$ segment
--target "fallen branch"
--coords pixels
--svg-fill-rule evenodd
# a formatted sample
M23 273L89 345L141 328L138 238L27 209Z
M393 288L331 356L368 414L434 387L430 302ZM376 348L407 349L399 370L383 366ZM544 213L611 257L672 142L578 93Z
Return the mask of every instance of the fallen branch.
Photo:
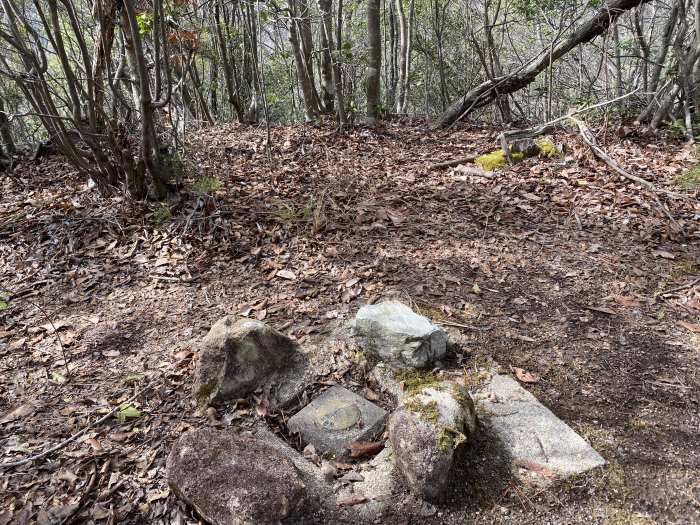
M589 42L606 31L624 13L649 0L610 0L599 8L596 13L588 18L576 29L571 32L567 38L544 50L525 66L516 72L488 80L475 87L451 104L438 120L437 127L447 128L469 115L473 111L483 107L495 101L500 96L505 96L516 92L534 82L538 75L577 46Z
M564 120L569 119L576 115L615 103L629 97L638 92L640 88L636 89L613 99L582 108L571 109L567 114L535 127L523 130L504 131L498 137L503 150L509 163L513 163L509 147L509 143L516 140L527 139L531 139L549 133L555 129L555 125Z
M583 121L572 116L568 117L576 124L583 142L588 146L596 157L604 162L617 173L627 179L639 183L648 189L653 195L654 199L661 210L680 231L680 226L658 198L658 193L663 193L675 198L682 198L682 196L664 189L656 187L654 184L647 180L627 172L622 166L605 152L598 144L593 134Z
M89 424L81 430L66 439L44 451L38 454L17 461L5 463L0 463L0 470L7 469L31 463L63 448L87 432L89 429L102 423L114 415L124 404L132 402L139 396L150 388L153 382L152 381L144 387L138 391L131 397L118 405L109 412L94 422Z
M477 156L473 155L471 156L457 158L446 161L435 163L429 166L429 170L434 170L446 168L456 166L462 164L466 164L474 162Z

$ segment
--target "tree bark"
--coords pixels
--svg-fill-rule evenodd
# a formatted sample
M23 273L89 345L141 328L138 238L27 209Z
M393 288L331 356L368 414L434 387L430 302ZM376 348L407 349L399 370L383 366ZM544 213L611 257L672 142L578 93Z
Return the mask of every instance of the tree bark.
M369 52L367 74L367 119L369 123L374 123L379 116L380 83L381 63L381 41L380 18L380 0L368 0L367 5L367 23Z
M328 13L328 18L330 18L331 4L331 0L318 0L318 7L321 14L320 32L321 50L320 68L321 88L321 102L325 113L332 113L334 105L335 93L335 88L333 80L333 70L331 55L332 47L329 41L330 34L327 30L326 17L325 13Z
M321 14L321 29L322 41L324 41L328 52L328 59L330 62L330 68L333 93L328 93L333 95L330 108L333 108L333 100L334 102L336 114L341 128L345 126L346 121L342 87L341 71L338 62L339 57L336 50L334 59L333 56L335 48L334 43L333 30L332 4L331 0L319 0L318 3Z
M4 155L11 156L16 153L16 149L11 132L9 119L8 120L2 96L0 96L0 156Z
M305 49L306 45L302 44L303 36L302 21L301 19L302 15L297 8L297 4L294 0L290 0L289 5L290 12L289 23L289 38L295 60L295 64L304 103L305 111L305 120L308 122L315 120L320 112L318 101L318 96L315 90L313 74L313 70L310 66L310 61ZM308 13L304 16L308 17Z
M396 106L396 114L406 114L408 63L408 52L410 35L408 29L408 25L403 4L403 0L395 0L399 31L399 43L398 60L399 64L398 73L398 96Z
M549 50L544 51L526 66L520 70L482 83L451 104L449 108L442 114L437 123L437 127L447 127L479 108L489 105L496 100L498 95L506 95L517 91L525 87L534 81L540 73L548 67L550 63L560 58L580 44L588 42L606 31L617 19L621 14L649 0L611 0L586 21L565 40L554 46L551 50L551 59Z
M234 75L232 61L227 44L227 38L225 38L220 12L222 0L218 0L214 5L214 13L218 47L223 69L228 101L233 108L239 122L244 122L244 115L237 85L237 79Z

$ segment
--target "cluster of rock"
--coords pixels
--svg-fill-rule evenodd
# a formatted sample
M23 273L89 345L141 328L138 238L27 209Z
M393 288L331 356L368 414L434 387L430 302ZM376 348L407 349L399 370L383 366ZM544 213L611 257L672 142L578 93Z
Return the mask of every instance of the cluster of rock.
M332 387L293 416L288 423L289 430L298 434L321 453L342 459L348 455L347 443L369 442L388 428L389 444L381 459L393 462L411 490L420 497L436 502L444 492L456 449L464 444L476 428L474 407L469 393L457 384L441 383L418 389L405 396L393 414L341 387ZM279 447L272 447L253 437L241 437L226 431L204 429L183 436L173 448L168 460L168 478L173 491L193 506L201 516L213 523L276 521L285 517L303 500L304 484L290 460L280 457ZM283 334L259 321L228 316L215 323L201 342L199 362L195 378L194 397L199 406L216 405L243 397L258 389L277 387L289 376L299 377L288 372L305 359L293 342ZM433 367L446 353L447 333L397 300L361 307L352 326L352 333L364 351L377 357L396 371ZM289 399L279 395L275 400L282 406Z
M203 429L182 436L174 446L167 461L168 480L173 492L191 505L206 520L214 524L247 523L275 523L297 511L306 512L311 500L332 501L332 506L353 505L359 514L374 519L383 502L393 494L393 472L397 472L417 499L437 503L446 494L455 457L460 447L466 447L477 428L475 407L470 393L457 382L440 380L429 371L446 356L447 332L397 300L359 308L350 332L363 351L379 358L373 375L397 404L391 415L377 405L340 386L332 386L301 409L287 421L287 428L309 445L302 456L263 425L249 436L223 430ZM287 407L301 395L314 373L306 356L287 336L259 321L227 317L214 324L201 343L193 397L201 407L221 404L264 390L274 408ZM498 421L495 427L518 460L551 463L543 446L559 435L568 436L570 457L587 458L586 469L602 464L603 460L574 432L509 378L492 382L493 389L477 400ZM374 454L382 448L381 437L386 428L388 438L383 450L370 461L348 473L338 473L332 463L321 460L321 456L344 460L351 452L348 444L379 445ZM397 374L416 374L429 380L413 381L408 387L400 389ZM541 434L531 429L533 415L547 422ZM578 469L563 460L550 465L566 473Z

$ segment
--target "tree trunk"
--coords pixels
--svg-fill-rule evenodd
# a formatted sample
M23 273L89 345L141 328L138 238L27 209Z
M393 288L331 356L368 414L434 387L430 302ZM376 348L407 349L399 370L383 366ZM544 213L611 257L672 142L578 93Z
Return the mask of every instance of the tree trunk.
M333 31L332 5L331 0L319 0L318 4L321 12L321 34L328 50L328 59L330 62L330 67L333 93L328 93L333 95L330 108L333 108L333 99L335 102L335 109L338 119L341 128L345 126L346 120L342 89L342 83L340 66L338 62L339 57L337 51L335 51L336 58L332 58L335 48L334 44Z
M221 0L214 4L214 12L216 29L218 46L224 72L224 77L229 105L233 107L239 122L244 122L244 115L237 85L238 79L234 76L233 67L233 60L230 55L225 36L220 13L221 6L220 5Z
M103 112L104 101L106 89L105 88L104 76L108 69L110 59L111 61L112 48L114 40L116 19L117 14L116 3L114 0L96 0L93 6L93 16L97 22L96 27L96 36L94 46L94 58L92 74L95 84L95 107L98 112ZM105 123L97 123L100 125Z
M380 0L368 0L367 5L367 23L369 52L368 57L367 80L367 117L368 123L373 124L379 116L380 88L381 58L380 4Z
M408 54L410 34L409 34L407 21L403 5L403 0L395 0L399 31L399 43L398 60L399 64L398 73L398 97L396 105L396 113L405 115L406 111L408 64L409 59Z
M320 112L318 104L318 96L315 90L313 74L313 70L310 66L310 61L305 49L306 45L302 44L302 22L300 19L302 15L297 10L297 5L295 1L290 0L289 5L290 9L289 28L289 38L294 56L297 74L304 102L305 110L305 120L308 122L315 120ZM308 18L308 11L306 15Z
M550 65L550 50L545 50L535 59L519 71L484 82L457 100L442 114L437 123L440 128L450 126L476 109L489 105L500 95L505 95L516 92L534 81L540 73ZM586 21L565 40L555 46L551 50L551 62L554 62L579 45L588 42L606 31L615 20L623 13L649 0L611 0Z
M16 154L16 149L11 132L10 123L5 112L6 110L2 96L0 96L0 157L3 153L9 156Z

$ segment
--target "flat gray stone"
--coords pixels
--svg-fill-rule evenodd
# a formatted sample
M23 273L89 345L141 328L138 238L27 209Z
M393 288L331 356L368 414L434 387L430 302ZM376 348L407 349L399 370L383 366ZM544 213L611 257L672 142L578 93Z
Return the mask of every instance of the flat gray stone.
M367 351L375 354L393 368L424 368L429 367L446 354L447 333L424 316L418 315L407 306L397 301L388 301L373 305L367 305L360 308L354 320L353 333Z
M353 493L367 497L367 502L353 506L353 511L357 513L359 517L369 523L380 517L387 509L396 507L404 496L398 488L395 479L395 471L392 445L387 441L384 449L370 461L361 466L362 481L353 483Z
M312 444L319 452L333 455L338 458L346 457L349 453L346 448L347 444L356 441L370 441L383 429L387 414L385 410L350 391L335 385L324 392L305 407L288 421L288 427L291 432L298 433L306 443Z
M494 375L489 383L475 395L477 413L487 415L481 419L501 441L505 449L512 459L514 467L519 467L515 475L539 477L545 481L555 478L563 478L582 473L605 464L605 460L578 434L543 405L514 379L503 375Z

